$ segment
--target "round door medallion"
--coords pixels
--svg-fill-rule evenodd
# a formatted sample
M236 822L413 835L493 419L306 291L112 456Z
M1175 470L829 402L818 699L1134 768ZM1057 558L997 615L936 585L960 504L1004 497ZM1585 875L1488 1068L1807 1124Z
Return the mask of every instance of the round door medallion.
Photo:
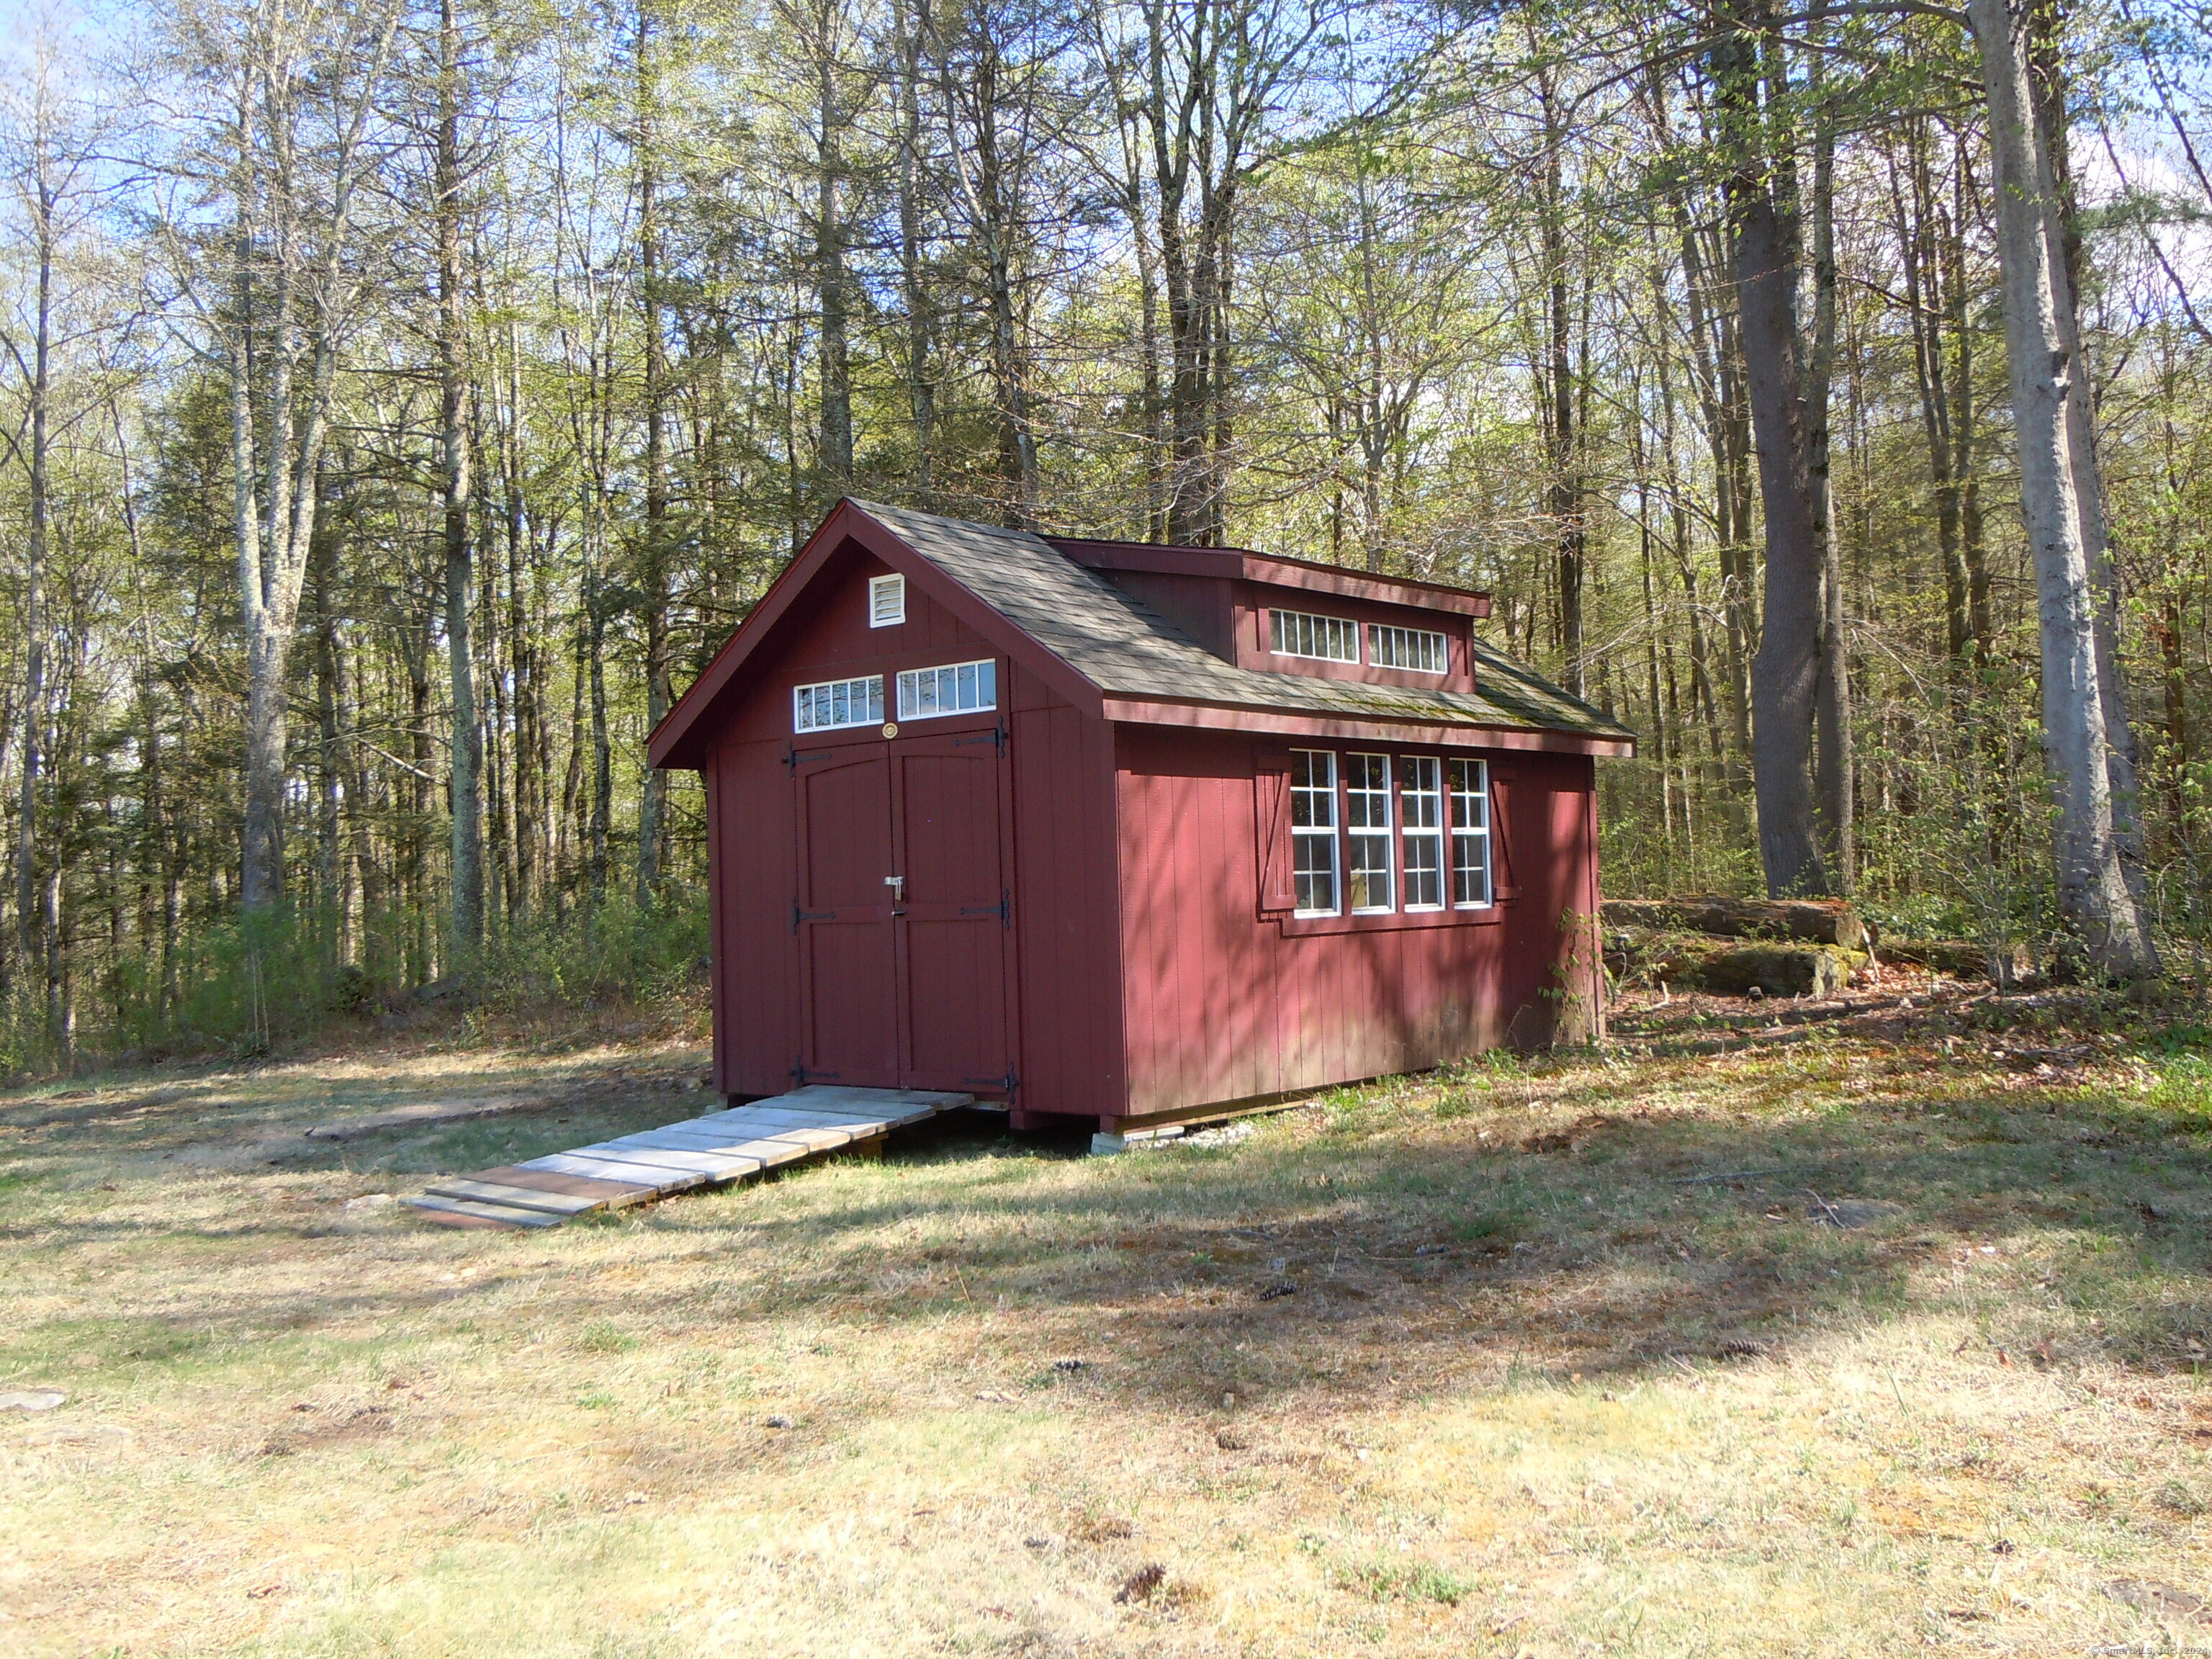
M882 735L886 739L894 739L897 735L898 729L896 723L886 723L882 729Z

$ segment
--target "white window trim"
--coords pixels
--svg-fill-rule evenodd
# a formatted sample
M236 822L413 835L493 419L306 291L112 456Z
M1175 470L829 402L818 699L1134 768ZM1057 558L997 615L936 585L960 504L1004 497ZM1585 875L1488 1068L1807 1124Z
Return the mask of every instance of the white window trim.
M869 624L872 629L903 624L906 619L905 598L906 594L905 578L900 573L871 578L868 584L869 606ZM894 602L886 608L884 600L888 594Z
M1452 766L1465 764L1477 768L1477 787L1471 794L1483 804L1482 827L1477 830L1462 828L1454 820L1454 809L1462 792L1451 789L1449 775L1445 780L1447 830L1449 856L1445 876L1453 890L1452 908L1467 911L1491 908L1498 903L1494 839L1492 832L1494 812L1486 760L1460 758L1447 763L1447 775ZM1480 842L1485 896L1481 902L1462 902L1456 897L1457 845L1462 836Z
M1329 661L1357 665L1361 662L1362 631L1358 624L1350 619L1270 607L1266 614L1270 653L1309 660ZM1348 635L1352 654L1347 657L1297 649L1292 645L1277 644L1279 618L1316 624L1316 633L1325 628L1342 630Z
M1392 756L1383 751L1346 750L1346 760L1378 758L1383 762L1383 776L1380 793L1384 820L1381 824L1353 825L1346 810L1345 830L1347 848L1359 837L1376 837L1382 841L1386 858L1382 875L1387 889L1387 902L1381 905L1348 906L1349 914L1355 915L1399 915L1399 884L1397 879L1397 814L1395 811L1396 775ZM1347 901L1354 878L1351 857L1346 856L1345 881ZM1342 786L1348 809L1352 787L1347 775ZM1377 793L1361 786L1361 793Z
M1449 672L1450 636L1443 631L1371 623L1366 628L1369 665L1399 672L1445 676ZM1432 641L1442 665L1431 669L1405 662L1386 662L1380 646L1384 635L1401 636L1407 642L1419 638Z
M996 710L997 669L996 659L982 659L963 662L931 665L900 672L896 677L897 719L903 723ZM941 708L924 713L908 708L909 686L917 686L920 675L956 674L962 668L976 668L980 685L982 670L989 670L991 677L991 694L989 699L967 707Z
M883 720L883 676L877 674L794 686L793 693L793 732L799 733L847 729L880 724ZM834 692L840 685L848 689L848 719L811 723L805 718L811 692ZM860 688L859 701L862 714L856 718L850 715L854 688Z
M1435 903L1415 903L1411 901L1408 878L1411 867L1401 844L1397 896L1402 914L1431 914L1451 908L1445 896L1452 878L1452 867L1447 856L1449 850L1449 800L1444 763L1440 757L1418 755L1399 755L1396 789L1400 808L1398 834L1401 843L1422 837L1435 848L1439 898ZM1410 826L1403 809L1403 798L1409 793L1434 793L1439 822L1432 828ZM1431 792L1409 789L1407 775L1417 763L1434 768L1435 789Z
M1329 781L1325 793L1331 820L1327 826L1297 826L1292 813L1291 838L1291 876L1294 895L1298 872L1297 848L1300 841L1325 842L1328 849L1331 890L1334 901L1328 908L1294 908L1293 916L1297 919L1326 919L1343 915L1344 878L1341 854L1341 781L1337 754L1335 750L1317 750L1299 751L1327 759ZM1299 787L1292 781L1293 799Z

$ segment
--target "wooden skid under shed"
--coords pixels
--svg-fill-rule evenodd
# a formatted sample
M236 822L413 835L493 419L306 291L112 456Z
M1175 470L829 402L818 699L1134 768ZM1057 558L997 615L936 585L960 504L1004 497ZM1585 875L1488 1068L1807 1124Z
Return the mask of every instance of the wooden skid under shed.
M556 1225L577 1215L623 1207L692 1188L724 1183L850 1146L878 1145L888 1131L972 1103L972 1096L959 1093L850 1088L814 1084L784 1095L516 1164L439 1179L406 1201L423 1220L455 1226L544 1227Z

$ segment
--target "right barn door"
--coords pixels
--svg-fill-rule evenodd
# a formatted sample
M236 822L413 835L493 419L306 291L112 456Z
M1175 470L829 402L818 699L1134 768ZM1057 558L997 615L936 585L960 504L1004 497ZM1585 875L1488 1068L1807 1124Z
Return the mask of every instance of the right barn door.
M905 740L892 744L892 824L896 872L903 881L895 918L900 1081L904 1087L948 1090L1012 1089L1013 940L1006 805L1006 738L1001 731Z

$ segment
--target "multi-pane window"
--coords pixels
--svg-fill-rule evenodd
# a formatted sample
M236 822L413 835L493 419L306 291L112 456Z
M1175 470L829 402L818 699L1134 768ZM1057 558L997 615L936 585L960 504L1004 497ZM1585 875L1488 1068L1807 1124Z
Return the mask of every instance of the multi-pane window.
M1370 665L1440 675L1449 672L1449 642L1443 633L1370 623L1368 628Z
M870 725L884 720L884 686L882 675L869 676L794 687L794 727L799 732Z
M1336 757L1332 751L1292 750L1291 784L1293 866L1297 914L1303 915L1330 915L1339 911L1337 851L1337 792Z
M1393 908L1392 811L1389 758L1384 755L1352 753L1345 757L1350 908L1356 914L1389 911Z
M995 661L987 659L903 672L897 676L898 718L905 721L995 709Z
M1492 903L1493 896L1486 762L1456 758L1449 763L1450 784L1453 902L1456 908L1483 908Z
M1279 654L1356 664L1360 660L1358 624L1347 620L1306 613L1274 610L1270 611L1271 651Z
M1433 756L1400 757L1400 808L1403 905L1407 911L1443 908L1443 807L1440 761Z

